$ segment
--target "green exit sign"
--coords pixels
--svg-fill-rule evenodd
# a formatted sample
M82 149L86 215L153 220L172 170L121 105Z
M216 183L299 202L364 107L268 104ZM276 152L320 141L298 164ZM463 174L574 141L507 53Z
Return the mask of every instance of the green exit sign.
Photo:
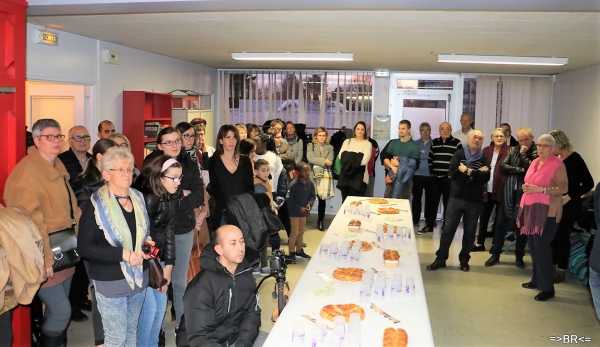
M47 31L36 30L36 43L54 46L58 46L58 33L55 33Z

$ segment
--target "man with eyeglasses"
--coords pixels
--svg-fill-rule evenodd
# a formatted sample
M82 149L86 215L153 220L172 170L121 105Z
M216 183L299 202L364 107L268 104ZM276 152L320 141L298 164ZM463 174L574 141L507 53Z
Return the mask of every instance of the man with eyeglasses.
M76 177L83 171L88 159L93 156L87 151L90 149L91 138L87 129L83 126L75 126L68 131L68 141L70 148L57 156L62 162L66 168L70 176L69 183L75 192ZM89 280L82 261L76 265L71 286L69 297L71 304L71 320L75 322L82 322L88 320L88 316L82 312L82 310L91 311L92 303L87 297Z
M83 171L88 159L92 156L88 151L90 148L91 138L87 129L83 126L75 126L68 131L68 143L70 147L68 150L58 155L58 157L64 164L70 176L69 183L74 190L75 178Z
M525 264L523 258L527 239L527 235L520 235L519 230L516 226L516 219L519 208L520 201L523 194L522 186L523 186L526 173L532 161L538 157L537 149L531 129L528 127L523 127L517 130L517 138L519 145L510 149L505 159L500 165L500 171L504 176L499 196L499 218L506 218L506 222L507 228L496 228L495 232L493 245L489 252L491 256L485 263L486 267L492 266L499 262L499 258L502 251L507 230L515 230L518 234L515 247L516 266L520 269L524 268Z
M454 153L449 165L449 175L451 179L451 185L450 198L445 216L445 225L440 238L440 245L434 262L426 267L431 271L446 267L446 262L449 256L449 250L462 216L464 233L462 239L462 247L459 254L460 270L466 272L470 270L469 261L474 242L478 220L482 206L485 183L489 181L491 160L482 150L484 135L480 130L473 130L468 138L466 146Z
M110 135L115 133L115 126L112 121L106 120L104 120L98 124L98 137L101 139L105 139L109 138Z

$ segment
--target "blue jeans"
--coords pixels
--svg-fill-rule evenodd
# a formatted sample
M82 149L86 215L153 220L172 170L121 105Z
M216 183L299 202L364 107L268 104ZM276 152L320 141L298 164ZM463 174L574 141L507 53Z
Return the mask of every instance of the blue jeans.
M161 293L156 289L148 287L146 290L146 296L143 305L137 331L137 346L152 346L156 347L158 344L158 338L164 317L167 304L167 297L166 292Z
M108 298L96 291L96 297L104 328L104 347L127 347L136 345L138 323L144 300L146 294L146 290L142 290L141 292L128 296L116 298Z
M598 318L600 319L600 274L595 271L591 268L589 268L589 282L594 304Z
M181 315L184 314L183 305L183 298L187 285L187 275L191 253L193 245L193 232L187 232L189 233L175 235L176 255L176 261L172 273L173 303L176 314L176 327L179 326Z
M448 260L450 247L458 226L462 217L464 230L462 242L462 248L459 257L459 262L468 262L470 259L470 253L474 245L477 223L481 208L483 202L473 202L455 198L451 196L448 203L448 207L445 213L445 226L441 236L439 249L436 253L436 260L444 261Z

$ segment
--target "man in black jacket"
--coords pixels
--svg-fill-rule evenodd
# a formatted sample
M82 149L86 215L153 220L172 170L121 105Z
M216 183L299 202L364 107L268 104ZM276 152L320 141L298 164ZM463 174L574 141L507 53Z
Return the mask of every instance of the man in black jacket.
M483 133L478 130L473 130L467 140L467 147L454 153L449 166L449 175L451 179L451 187L450 198L445 216L445 226L440 239L440 245L436 255L436 260L426 268L430 271L445 267L450 247L456 231L462 216L464 232L461 251L459 255L460 269L465 272L469 271L470 252L474 244L478 219L482 205L485 185L490 179L489 169L491 160L481 149L484 139Z
M244 258L245 252L245 244L241 230L233 225L225 225L217 229L215 241L206 246L201 254L201 271L189 284L183 299L184 303L185 323L187 338L191 347L199 346L210 347L230 346L235 343L235 347L252 347L258 335L261 322L261 312L258 302L258 297L254 294L255 284L250 265Z
M62 161L70 176L69 183L74 191L76 187L75 181L78 175L81 174L88 160L92 156L88 151L90 147L91 138L87 129L83 126L75 126L68 131L68 141L70 148L57 156ZM79 262L76 266L71 286L69 297L71 303L72 311L71 320L75 322L82 322L89 319L81 310L91 311L92 302L88 299L88 292L89 280L83 262Z

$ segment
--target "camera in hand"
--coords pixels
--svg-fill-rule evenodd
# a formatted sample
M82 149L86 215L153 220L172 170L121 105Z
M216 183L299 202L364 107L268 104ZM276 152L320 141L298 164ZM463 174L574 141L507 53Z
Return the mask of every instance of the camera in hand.
M159 253L159 248L156 247L151 245L152 244L145 242L142 246L142 251L146 254L152 258L157 258Z

